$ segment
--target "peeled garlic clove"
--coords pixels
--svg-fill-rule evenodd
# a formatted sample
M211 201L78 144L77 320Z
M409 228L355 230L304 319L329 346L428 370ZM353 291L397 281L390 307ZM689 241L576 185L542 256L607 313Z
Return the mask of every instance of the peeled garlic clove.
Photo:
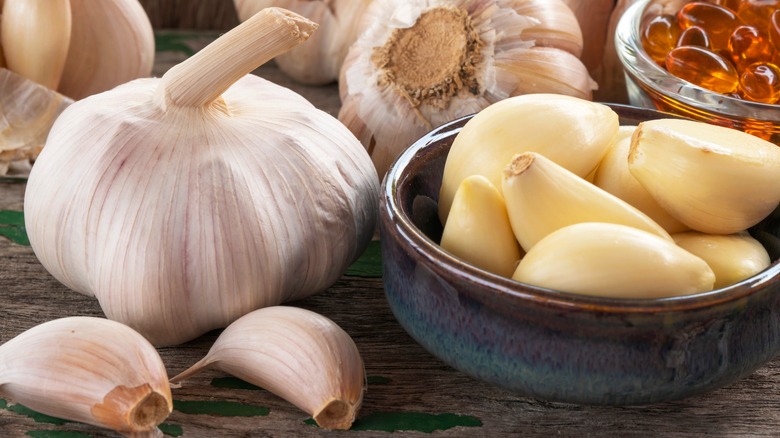
M133 327L156 345L179 344L227 324L255 309L294 300L327 290L362 252L372 238L378 215L379 182L367 153L351 133L334 118L295 93L249 73L274 56L307 39L317 24L289 12L273 7L260 12L169 71L161 79L139 79L75 103L58 118L27 182L24 205L26 228L34 252L43 265L56 278L75 291L96 296L106 316Z
M44 145L48 134L53 124L62 111L74 101L61 95L50 89L3 68L0 68L0 124L0 163L8 163L21 160L31 160L37 157Z
M58 92L77 100L93 94L108 90L116 86L137 78L147 77L151 75L155 53L154 35L148 16L138 0L104 0L97 2L90 0L70 0L72 12L72 30L70 46Z
M447 222L442 234L441 247L458 257L478 267L501 276L510 277L522 255L520 247L514 236L503 200L497 189L483 176L476 175L465 179L457 190Z
M628 159L630 171L665 210L692 229L713 234L730 234L745 230L759 222L773 211L780 202L780 148L769 142L738 130L687 120L661 119L641 123L633 137Z
M0 44L3 48L5 60L9 69L20 75L51 89L57 89L62 75L69 49L71 38L71 7L70 0L7 0L3 6L3 16L0 35Z
M578 58L582 55L583 47L583 35L578 21L574 13L563 0L511 0L512 6L516 13L536 19L539 24L525 30L522 35L524 39L534 41L536 46L545 47L554 47L565 51Z
M541 155L533 152L516 155L505 170L503 176L503 192L509 218L517 240L525 250L529 250L547 235L560 228L580 222L603 222L621 224L644 230L666 240L673 240L666 231L643 213L620 199L600 189Z
M632 136L637 126L620 126L618 137L600 163L593 180L595 185L635 207L644 213L665 229L669 233L676 233L688 230L688 227L676 219L663 209L631 173L628 167L628 157Z
M679 247L671 241L632 227L616 224L591 222L566 226L550 234L535 245L520 262L512 278L521 282L559 291L597 296L627 298L658 298L687 295L712 290L716 276L705 261Z
M131 329L113 321L90 317L68 317L43 323L24 332L0 346L0 395L46 415L90 424L135 436L156 436L158 426L172 412L172 398L165 367L158 353L148 341Z
M340 70L349 47L359 35L361 16L372 0L234 0L240 21L244 21L259 11L267 7L281 7L297 13L319 24L320 28L306 43L278 56L275 60L280 69L293 79L304 84L318 85L330 83L338 79Z
M261 387L281 397L311 415L320 427L327 429L349 429L361 407L365 382L364 365L356 345L348 334L331 320L308 310L283 306L274 306L254 311L235 321L222 332L206 356L190 368L170 380L175 384L205 369L214 368Z
M442 0L400 3L392 0L374 0L364 14L365 29L351 47L343 64L339 83L342 105L338 117L361 141L370 154L379 175L383 176L395 158L412 143L433 128L458 118L478 112L491 104L520 92L519 80L535 81L539 78L527 73L527 68L512 68L526 54L521 49L534 47L534 41L523 38L524 31L546 25L534 18L516 13L512 2L499 2L488 6L477 0L452 1ZM554 79L539 82L533 91L543 93L572 91L573 87L563 87ZM582 64L575 56L558 59L567 64L558 66L562 72L572 70L568 64ZM588 95L593 83L585 79L574 83L586 83L586 90L573 90L576 96ZM459 181L451 188L453 195ZM540 70L545 71L548 67L540 65Z
M496 103L481 111L468 121L456 137L447 157L439 199L439 215L441 222L445 222L456 190L462 180L471 175L484 175L495 187L501 187L502 172L514 155L528 151L535 151L580 176L585 177L594 170L606 152L618 130L619 124L617 114L608 106L568 96L541 94L530 94L506 99Z
M716 278L714 288L720 288L731 285L748 278L764 270L770 265L771 261L766 249L748 233L744 232L728 235L714 235L694 231L672 234L676 244L691 253L705 260L714 272Z

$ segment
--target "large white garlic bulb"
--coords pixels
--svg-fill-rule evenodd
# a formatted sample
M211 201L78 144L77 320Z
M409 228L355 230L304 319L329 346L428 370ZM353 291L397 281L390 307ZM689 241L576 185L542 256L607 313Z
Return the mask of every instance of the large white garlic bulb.
M82 293L96 296L107 317L131 326L157 345L178 344L225 325L255 309L305 297L330 287L363 250L373 235L378 213L378 178L363 147L341 123L293 92L247 73L306 38L317 25L288 11L274 8L262 11L158 79L140 79L75 103L59 117L30 176L25 199L26 226L34 252L48 271L67 286Z
M537 93L555 93L590 99L595 85L583 63L578 58L582 51L582 35L575 16L562 0L374 0L363 16L364 30L350 49L341 70L339 84L342 103L339 118L361 141L369 152L380 176L384 175L394 159L414 141L433 128L460 117L475 113L493 103L514 95Z

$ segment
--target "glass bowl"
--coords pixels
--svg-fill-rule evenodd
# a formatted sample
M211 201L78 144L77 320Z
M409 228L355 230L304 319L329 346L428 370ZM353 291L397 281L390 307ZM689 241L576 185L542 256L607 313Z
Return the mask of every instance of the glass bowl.
M615 37L617 53L625 72L629 102L634 106L653 108L697 120L738 129L780 145L780 105L751 102L713 92L676 77L655 63L643 49L640 38L640 26L645 18L660 14L660 6L651 0L642 0L629 7L618 22Z

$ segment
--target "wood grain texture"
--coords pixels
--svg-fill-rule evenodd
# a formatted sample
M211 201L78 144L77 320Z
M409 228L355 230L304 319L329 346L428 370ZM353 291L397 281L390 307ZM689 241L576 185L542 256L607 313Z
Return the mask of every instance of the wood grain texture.
M676 402L637 407L602 407L550 403L516 395L476 380L442 363L414 342L395 320L385 300L381 279L345 275L324 293L292 304L315 311L332 319L353 337L365 361L369 383L357 424L370 429L340 433L323 431L306 423L308 415L264 390L237 389L212 385L212 379L226 377L219 372L207 371L185 382L182 387L173 390L174 400L181 401L230 402L267 409L268 415L241 417L188 413L176 409L163 425L175 437L329 437L348 434L355 437L389 437L387 430L405 425L392 419L398 416L455 414L479 422L480 426L458 426L429 433L421 432L422 424L414 424L405 431L394 432L395 436L496 437L512 436L643 437L764 437L777 436L780 429L780 359L776 359L750 376L722 389ZM68 290L45 271L30 248L0 237L0 344L37 324L60 317L76 315L104 316L96 300ZM78 423L55 424L0 405L0 437L39 436L57 438L67 431L87 437L119 437L114 433ZM159 349L169 374L173 375L187 368L204 355L219 333L212 332L184 345ZM290 82L271 63L255 72L261 76L294 89L320 108L335 115L339 104L336 87L303 87ZM0 210L19 210L23 207L24 184L4 181L0 183ZM183 54L167 53L158 59L157 74L161 74ZM372 423L368 420L378 417L391 419Z

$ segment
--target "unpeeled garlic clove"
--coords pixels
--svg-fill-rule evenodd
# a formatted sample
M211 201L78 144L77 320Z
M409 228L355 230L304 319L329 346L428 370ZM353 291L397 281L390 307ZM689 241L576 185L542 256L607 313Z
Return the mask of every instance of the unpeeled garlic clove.
M666 240L671 241L671 236L659 225L643 213L625 202L579 177L538 153L528 152L515 156L503 172L502 188L508 214L515 236L525 251L529 251L544 237L558 229L580 222L603 222L621 224L644 230Z
M630 172L628 166L628 157L632 136L637 126L621 126L616 140L608 150L598 167L593 180L595 185L628 203L643 212L670 233L676 233L688 230L688 227L673 217L664 209L656 201Z
M771 262L770 258L764 246L747 232L742 232L729 235L714 235L694 231L672 234L677 245L706 261L714 272L716 278L714 288L719 288L734 284L758 273L767 268Z
M320 427L327 429L350 429L362 403L365 380L364 365L358 350L350 336L330 319L308 310L293 307L275 306L254 311L236 320L223 331L205 357L190 368L171 379L171 383L176 384L205 369L214 368L261 387L281 397L311 415Z
M512 278L517 281L559 291L597 296L625 298L657 298L686 295L712 290L716 276L705 261L677 246L673 242L642 230L620 224L585 222L564 227L550 234L535 245L520 262Z
M619 123L617 114L608 106L573 97L553 94L529 94L506 99L493 104L481 111L468 121L455 138L446 160L439 200L439 215L441 222L445 222L456 190L462 180L471 175L484 175L496 188L501 187L502 172L514 155L528 151L536 151L583 178L594 170L606 152L618 130Z
M154 33L148 17L138 0L104 0L97 2L89 0L70 0L72 12L72 31L67 58L58 91L76 100L104 91L137 78L149 77L152 71L155 53Z
M64 419L91 424L134 436L156 436L160 431L156 428L172 411L172 400L166 370L158 353L148 341L127 326L106 319L89 317L68 317L43 323L24 332L0 346L0 394L15 402L42 413Z
M0 44L3 48L5 60L9 69L52 90L57 90L65 66L71 40L71 0L7 0L2 7L2 23L0 31Z
M500 194L486 177L475 175L463 180L456 192L447 222L444 228L440 246L458 257L480 268L505 277L511 277L522 255L522 251L512 231L504 202Z
M2 41L0 36L0 68L5 68L6 64L4 54L2 47ZM0 35L2 35L2 5L0 2Z
M46 87L5 69L0 67L0 126L0 163L9 163L22 160L32 160L36 158L44 145L49 131L59 114L74 101Z
M518 14L536 19L541 25L531 27L523 31L522 35L524 39L534 41L537 47L554 47L565 51L578 58L582 55L583 47L583 36L580 24L571 8L562 0L511 0L512 7Z
M770 142L737 130L690 120L662 119L640 123L633 137L628 160L630 171L664 209L680 221L695 230L715 234L731 234L745 230L760 221L772 212L780 202L780 148Z
M506 56L497 56L495 62L497 66L514 76L516 84L512 94L519 95L542 93L560 94L588 100L592 99L592 90L597 89L597 84L590 76L585 66L572 54L563 50L552 47L534 47L525 49L518 49Z

